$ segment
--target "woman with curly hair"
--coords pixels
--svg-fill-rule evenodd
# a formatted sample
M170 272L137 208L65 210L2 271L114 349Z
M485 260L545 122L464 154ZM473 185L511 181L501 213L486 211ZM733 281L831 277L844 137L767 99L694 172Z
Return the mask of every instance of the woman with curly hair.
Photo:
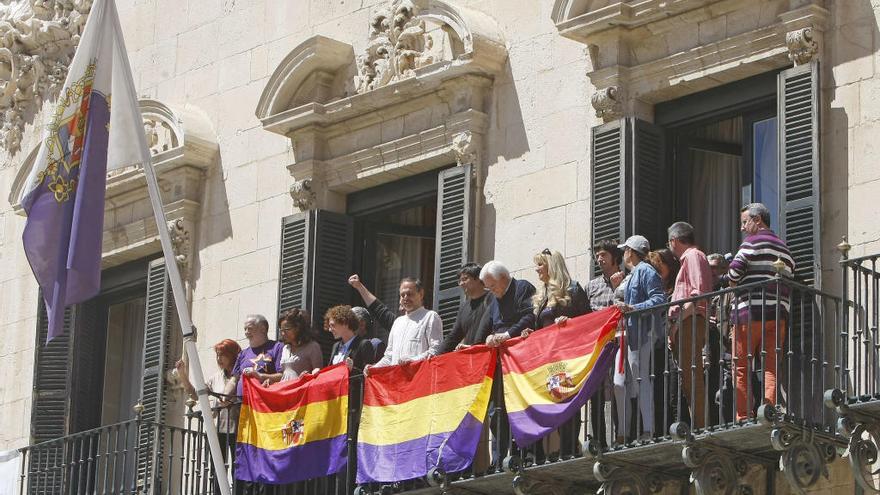
M265 385L281 381L293 380L305 373L316 373L323 365L323 358L320 346L315 340L310 328L310 319L307 311L295 308L284 313L278 320L278 325L284 345L279 365L281 372L271 376L265 381Z
M334 365L344 361L350 370L360 373L366 364L371 364L375 361L373 345L370 341L357 333L360 325L360 320L349 305L337 305L327 310L324 318L327 327L330 332L337 340L332 349L329 364Z

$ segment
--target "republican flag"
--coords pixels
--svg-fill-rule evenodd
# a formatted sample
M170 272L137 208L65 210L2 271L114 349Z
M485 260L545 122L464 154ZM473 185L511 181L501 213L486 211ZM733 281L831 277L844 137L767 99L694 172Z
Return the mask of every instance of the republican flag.
M141 152L139 146L144 143L142 119L139 114L117 12L113 0L95 0L67 76L44 131L40 149L19 200L28 217L23 236L24 250L43 294L48 315L48 341L62 333L64 306L84 301L99 293L105 186L108 170L140 162Z
M344 363L323 369L318 375L305 374L297 380L281 382L266 388L255 378L243 377L243 403L241 408L237 438L237 449L235 477L240 480L274 484L286 484L334 474L347 465L349 370Z
M507 341L501 357L505 403L513 437L520 446L527 446L561 426L576 413L601 386L612 363L616 347L613 340L618 323L622 315L618 309L612 307L569 320L564 327L551 326L531 334L527 339L518 338Z
M490 399L496 360L496 352L482 345L428 359L395 366L372 368L365 382L362 413L357 445L358 470L357 483L391 482L421 477L436 468L446 472L460 471L468 467L474 459Z

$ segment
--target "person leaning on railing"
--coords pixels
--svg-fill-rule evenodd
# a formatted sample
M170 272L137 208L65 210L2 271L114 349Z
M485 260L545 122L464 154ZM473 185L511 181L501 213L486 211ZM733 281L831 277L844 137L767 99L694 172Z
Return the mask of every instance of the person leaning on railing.
M696 429L705 428L705 400L704 365L702 352L706 344L706 328L707 305L705 300L672 306L669 310L670 325L669 332L669 343L682 371L682 392L692 406L691 415L691 426ZM693 298L713 291L711 270L706 255L696 247L693 227L688 223L679 221L668 227L668 246L680 261L681 266L675 281L671 301Z
M539 329L556 324L563 327L569 319L585 314L589 311L587 295L579 283L571 278L563 256L560 252L544 249L541 253L537 253L533 258L536 265L536 272L541 283L532 299L535 318L534 329ZM576 415L558 430L551 432L544 440L543 447L548 459L555 460L559 458L561 445L560 436L566 439L577 438L577 432L580 427L580 416ZM574 455L577 446L572 446L567 442L562 452L563 455ZM534 330L526 328L520 335L525 338Z
M629 429L631 410L627 403L629 398L637 397L639 412L641 413L643 432L638 440L647 441L653 437L654 423L653 384L651 380L652 369L650 364L655 342L665 337L663 325L663 319L654 314L626 315L625 322L625 346L622 341L615 363L614 392L618 416L618 428L617 443L621 445L629 436ZM624 250L624 261L631 270L628 280L624 282L624 300L615 304L623 313L648 309L666 302L661 279L655 268L648 262L643 263L650 249L649 241L641 235L635 235L628 238L619 248ZM625 356L626 366L623 373L619 370L620 356Z
M788 286L774 284L737 294L734 311L731 317L734 326L733 341L736 393L736 420L745 419L751 412L747 396L747 382L750 372L749 354L759 357L764 349L764 403L775 405L777 388L776 364L776 342L781 346L785 338L786 322L788 315ZM760 203L752 203L740 210L741 229L746 235L728 270L727 276L732 286L772 280L777 276L792 279L794 262L787 246L770 228L770 213L766 206ZM777 267L776 260L781 260L782 264Z
M205 384L210 394L209 401L212 411L212 416L216 423L222 455L225 463L231 454L232 461L229 465L234 465L235 455L235 447L238 422L238 404L224 401L220 399L233 376L233 368L241 349L238 343L231 339L225 339L212 346L215 352L218 371L205 380ZM182 358L175 365L178 376L185 391L191 399L197 400L196 390L188 378L188 364ZM215 493L219 493L219 487L215 487Z

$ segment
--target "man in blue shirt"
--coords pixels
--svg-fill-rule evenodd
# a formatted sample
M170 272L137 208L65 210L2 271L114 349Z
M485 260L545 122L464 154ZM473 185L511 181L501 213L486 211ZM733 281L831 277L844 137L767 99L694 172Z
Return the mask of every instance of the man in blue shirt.
M666 318L663 312L655 314L644 312L637 315L627 315L625 319L625 344L621 345L616 363L620 362L622 352L626 351L625 375L616 368L614 379L614 390L618 414L618 425L622 425L617 443L622 443L628 435L629 417L632 408L624 407L625 401L634 396L638 398L638 409L641 416L643 428L639 440L646 441L652 439L654 428L653 382L651 378L653 346L656 341L665 338L663 327ZM624 313L643 310L666 303L666 298L663 289L661 277L650 263L644 261L650 249L648 240L639 234L628 238L619 248L624 250L623 260L631 272L624 291L624 301L615 304Z

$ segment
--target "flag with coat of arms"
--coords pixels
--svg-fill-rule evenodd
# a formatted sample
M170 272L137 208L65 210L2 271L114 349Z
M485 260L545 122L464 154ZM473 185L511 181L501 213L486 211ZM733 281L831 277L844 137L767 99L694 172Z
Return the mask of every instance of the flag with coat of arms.
M43 294L48 316L48 341L62 333L65 307L91 298L100 291L101 258L106 178L108 170L140 163L142 154L143 126L137 103L117 11L113 0L95 0L65 82L47 119L38 154L19 198L28 218L23 235L24 250Z

